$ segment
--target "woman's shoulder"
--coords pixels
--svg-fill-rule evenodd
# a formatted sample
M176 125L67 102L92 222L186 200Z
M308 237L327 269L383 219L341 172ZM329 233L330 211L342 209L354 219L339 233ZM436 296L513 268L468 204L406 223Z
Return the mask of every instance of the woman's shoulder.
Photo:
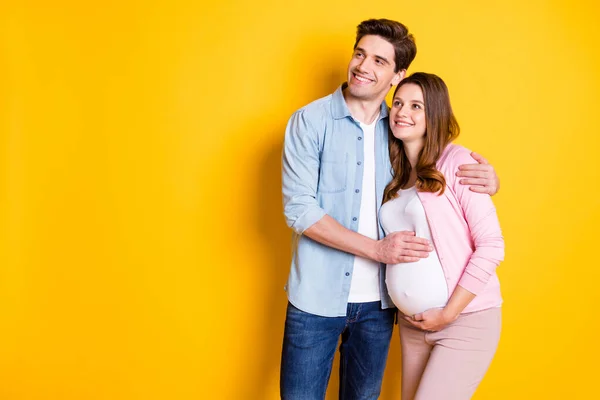
M444 150L440 158L437 163L438 168L441 172L442 169L453 171L457 169L459 165L465 164L476 163L478 162L471 156L471 150L468 149L460 145L450 143Z
M444 150L440 158L436 164L437 169L445 176L447 186L452 187L456 184L458 177L455 175L460 165L478 163L471 155L471 150L468 149L460 145L454 144L449 144Z

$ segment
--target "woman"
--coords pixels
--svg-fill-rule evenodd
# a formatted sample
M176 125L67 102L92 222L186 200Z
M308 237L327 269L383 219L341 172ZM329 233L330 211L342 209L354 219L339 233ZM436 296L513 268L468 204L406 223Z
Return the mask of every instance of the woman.
M388 265L386 281L390 295L400 311L400 333L402 349L402 400L470 399L487 370L496 350L500 333L502 300L495 270L504 255L504 244L494 206L489 196L474 193L459 183L455 174L459 165L473 162L468 149L450 143L459 135L459 127L452 112L447 87L439 77L424 73L415 73L401 82L396 89L390 114L390 156L395 176L386 189L380 215L382 227L386 233L408 230L433 242L435 250L428 258L412 263Z

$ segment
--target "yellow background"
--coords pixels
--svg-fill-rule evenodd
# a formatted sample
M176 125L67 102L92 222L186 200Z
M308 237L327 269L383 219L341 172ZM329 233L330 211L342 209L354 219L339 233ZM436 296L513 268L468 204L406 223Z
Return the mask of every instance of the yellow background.
M285 124L294 110L333 91L344 80L358 22L373 16L403 21L417 37L418 55L410 70L434 72L446 79L462 132L458 142L481 153L494 164L502 180L502 191L495 197L507 243L507 256L499 271L505 297L503 334L498 353L475 399L589 399L598 396L600 266L598 260L600 209L598 182L600 63L597 1L547 0L387 2L294 0L246 2L146 1L64 1L6 0L0 3L0 399L278 399L278 370L286 301L283 287L289 270L290 232L284 224L280 194L280 154ZM381 399L399 399L399 342L395 333ZM335 399L337 373L334 369L328 399Z

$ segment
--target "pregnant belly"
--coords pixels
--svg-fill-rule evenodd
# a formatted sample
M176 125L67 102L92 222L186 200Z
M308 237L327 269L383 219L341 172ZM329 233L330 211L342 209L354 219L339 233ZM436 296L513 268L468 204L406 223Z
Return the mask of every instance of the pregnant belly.
M400 311L406 315L413 315L427 310L433 308L444 307L448 299L448 291L444 274L439 263L429 261L433 258L431 254L428 259L423 259L417 262L392 265L388 265L386 271L386 282L389 294L393 302Z

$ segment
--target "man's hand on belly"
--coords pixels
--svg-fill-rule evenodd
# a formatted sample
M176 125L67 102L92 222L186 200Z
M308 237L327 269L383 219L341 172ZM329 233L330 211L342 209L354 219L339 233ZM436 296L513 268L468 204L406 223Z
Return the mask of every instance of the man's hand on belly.
M432 245L427 239L416 237L414 232L402 231L398 231L390 234L376 243L376 261L388 264L394 264L410 262L415 262L422 258L426 258L433 249Z

